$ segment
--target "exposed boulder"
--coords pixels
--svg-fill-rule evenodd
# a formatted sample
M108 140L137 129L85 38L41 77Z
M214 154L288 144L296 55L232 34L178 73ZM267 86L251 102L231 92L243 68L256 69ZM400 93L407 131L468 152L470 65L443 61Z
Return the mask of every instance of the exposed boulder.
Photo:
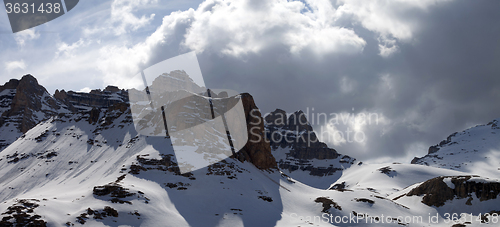
M333 207L334 208L338 210L342 210L341 206L337 204L337 203L330 199L326 197L319 197L315 199L316 204L317 203L322 203L322 206L323 208L321 212L326 213L328 213L328 210Z
M470 201L474 199L479 199L479 201L484 201L494 199L500 194L500 182L489 181L488 179L481 178L477 176L451 176L447 177L437 177L429 180L423 183L406 194L406 196L423 196L422 201L425 205L439 207L445 205L445 202L450 200L457 199L470 198L465 204L470 205ZM476 198L471 195L474 193ZM449 183L444 182L449 180Z

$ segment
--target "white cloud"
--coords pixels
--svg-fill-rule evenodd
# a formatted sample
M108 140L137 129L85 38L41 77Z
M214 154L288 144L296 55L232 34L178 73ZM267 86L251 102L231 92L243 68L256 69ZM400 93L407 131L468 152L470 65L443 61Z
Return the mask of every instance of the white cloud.
M148 63L155 51L159 50L161 45L170 43L177 34L178 30L178 27L186 26L190 23L194 10L191 9L183 12L174 12L170 15L163 18L163 22L161 26L143 42L140 42L134 45L126 45L126 43L121 45L107 45L99 49L99 57L97 63L98 69L102 72L105 77L103 78L105 84L112 84L123 87L127 83L122 79L129 78L139 71L139 66ZM180 41L173 45L178 46Z
M366 43L363 39L356 35L354 31L347 28L336 26L334 22L336 18L335 10L329 1L309 2L310 7L299 1L267 1L266 6L255 10L247 6L253 3L249 1L232 1L206 0L192 15L192 23L185 36L184 45L199 52L209 49L226 55L239 56L251 53L257 53L271 46L284 45L289 48L290 52L296 54L308 50L320 55L336 52L356 53L361 51Z
M361 154L369 151L369 148L365 146L374 139L380 138L384 135L386 128L390 127L392 121L386 117L383 113L376 111L369 111L363 110L355 113L353 108L353 112L349 112L331 113L327 122L316 127L320 130L316 132L320 141L327 143L336 147L345 146L355 149L350 149L352 153L357 153Z
M130 48L123 46L105 46L99 50L99 57L96 64L98 68L105 76L103 79L105 84L113 84L118 86L122 86L123 80L125 78L129 78L139 71L139 65L145 63L149 60L150 56L152 44L147 41L146 42L138 44ZM150 36L148 40L152 39Z
M243 0L239 1L206 0L195 9L174 12L164 17L161 25L145 41L131 45L127 42L105 46L100 49L98 68L105 76L105 83L119 84L123 77L138 71L139 65L143 65L166 49L181 53L193 50L199 53L205 52L236 57L243 57L248 54L259 54L263 51L278 47L285 47L291 55L298 56L305 52L321 57L332 53L355 54L362 52L367 42L352 29L341 25L339 21L349 14L353 23L359 22L367 29L374 32L378 36L380 56L388 57L400 51L397 42L410 40L417 23L404 17L404 12L415 9L424 10L438 1L410 1L401 0L393 2L377 1L348 1L340 0L336 6L328 0L315 1L307 0L305 2L276 0L262 1ZM139 18L134 15L135 7L156 3L156 0L143 0L134 2L130 0L114 0L112 6L111 21L118 24L115 32L120 33L143 26L150 21L144 16ZM350 93L356 84L346 79L341 84L344 93Z
M367 42L351 28L340 25L339 21L347 15L355 15L350 20L354 23L359 22L378 36L380 56L388 57L400 51L397 42L411 39L416 25L412 20L406 20L402 13L411 9L425 10L437 1L398 1L387 3L383 1L372 1L368 3L359 1L339 1L339 5L334 5L328 0L315 1L307 0L305 2L276 0L262 1L243 0L239 1L206 0L195 9L174 12L164 17L160 26L143 42L131 43L126 40L112 45L105 45L100 48L97 67L104 75L104 83L118 84L126 77L138 71L140 65L150 63L151 59L159 56L161 51L168 50L181 53L193 50L199 53L206 51L218 55L225 55L235 57L243 57L248 54L259 54L263 51L278 47L285 47L291 55L299 56L305 52L321 57L332 53L355 54L362 52ZM113 30L116 35L137 29L149 23L151 19L146 16L138 17L134 15L138 8L154 5L158 0L113 0L110 23L117 24ZM341 87L345 93L350 92L355 84L345 80ZM84 33L88 35L96 34L100 28L85 28ZM79 42L63 47L69 51Z
M118 84L123 77L137 71L139 66L147 63L166 49L181 53L193 50L199 53L205 52L235 57L243 57L249 54L259 54L266 50L285 47L291 55L300 56L304 53L312 53L319 57L333 53L348 54L361 54L367 42L350 27L338 22L348 17L352 24L360 23L364 27L373 32L378 38L380 55L385 58L399 52L398 42L411 40L418 23L406 17L405 12L412 10L426 10L430 6L437 4L439 0L401 0L390 2L376 0L367 2L358 0L350 1L341 0L335 5L328 0L312 1L313 0L297 1L271 0L267 1L243 0L239 1L227 0L206 0L195 9L174 12L164 17L160 26L144 42L132 43L125 41L120 44L106 45L99 49L100 54L98 68L105 76L104 82ZM135 30L148 24L152 18L144 15L140 17L134 15L139 8L156 4L158 0L113 0L110 23L116 26L112 29L115 35ZM90 35L98 33L100 28L86 28L83 33ZM350 92L354 85L345 80L343 86L344 92Z
M139 17L135 15L145 9L151 9L154 5L158 3L158 0L113 0L111 4L111 8L103 11L110 13L102 15L99 11L92 14L92 16L98 17L102 17L98 22L93 25L87 25L82 27L82 33L84 37L91 37L108 35L119 36L132 32L149 25L154 18L156 14L143 15Z
M199 5L197 10L192 9L174 12L164 17L161 26L143 42L132 45L126 43L104 46L99 51L98 68L105 75L104 82L119 85L123 78L138 71L140 65L148 63L165 46L173 46L179 53L194 50L198 52L209 51L221 55L227 55L237 57L251 53L259 54L262 50L284 44L292 54L298 54L304 51L312 52L319 56L331 53L359 53L364 47L366 42L349 29L332 25L334 18L332 5L328 1L324 1L320 4L328 4L330 8L316 4L308 8L304 3L297 1L264 1L263 5L258 5L253 1L232 1L208 0ZM142 5L151 1L141 1ZM130 1L124 1L132 5Z
M297 1L271 0L265 1L244 0L238 1L206 0L195 9L174 12L164 17L160 26L142 42L137 42L123 34L135 31L151 24L153 17L151 9L158 4L158 0L112 0L110 9L101 8L102 13L79 16L77 21L84 22L83 18L94 18L98 23L84 24L81 29L83 36L75 42L59 41L55 48L53 61L36 68L38 74L43 75L48 80L59 75L78 74L84 73L86 78L92 78L93 84L100 80L104 84L118 84L137 71L141 65L146 65L166 51L171 51L170 55L180 54L192 50L240 58L250 54L259 54L274 48L286 49L289 54L296 56L311 56L303 53L310 53L319 57L331 54L360 54L366 45L366 41L357 34L352 27L345 23L345 15L350 15L349 19L352 24L360 23L378 37L380 56L387 57L399 52L398 42L411 38L417 23L404 17L401 12L411 9L425 10L438 1L401 1L387 2L374 0L369 2L339 0L338 4L333 4L328 0L313 0ZM24 46L28 40L37 39L40 35L33 28L16 34L16 40L19 46ZM343 93L351 93L356 87L356 82L345 78L340 81L340 88Z
M57 48L56 54L56 58L61 56L68 57L73 57L75 56L74 52L81 47L85 46L89 44L89 42L85 42L83 39L80 39L76 42L68 45L67 43L63 42L60 43Z
M139 18L133 14L142 6L158 2L158 0L114 0L111 6L111 22L113 25L115 34L120 35L125 33L129 30L134 31L150 23L150 21L154 18L155 14L151 14L147 18L144 14Z
M397 41L394 39L389 39L385 37L382 36L378 38L379 43L379 55L383 57L388 57L399 51L399 49L397 45Z
M20 69L26 69L26 65L23 59L19 61L9 61L5 63L6 70L9 72L12 72L13 70Z
M91 90L91 88L87 87L85 87L81 89L77 92L89 93Z
M339 128L337 124L333 123L327 123L323 125L322 125L316 129L315 133L317 134L319 140L328 144L333 145L336 147L338 147L342 145L347 143L347 141L343 130Z
M40 34L35 31L35 28L31 28L33 29L29 29L16 33L15 34L15 40L19 47L24 47L27 41L34 40L40 37Z

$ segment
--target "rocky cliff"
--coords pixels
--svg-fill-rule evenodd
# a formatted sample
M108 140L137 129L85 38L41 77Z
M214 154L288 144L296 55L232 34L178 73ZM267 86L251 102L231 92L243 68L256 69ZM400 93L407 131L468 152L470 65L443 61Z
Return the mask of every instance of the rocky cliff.
M114 86L108 86L103 90L98 89L93 90L88 93L60 90L56 90L54 96L50 95L43 86L39 85L36 79L30 75L26 75L20 80L11 80L4 85L0 87L0 149L5 148L30 129L41 122L50 118L62 114L67 116L78 115L78 119L84 119L91 124L99 124L101 128L106 127L123 113L131 115L129 108L127 91ZM249 131L262 135L265 135L263 120L251 94L245 93L241 95L243 102L249 138L247 144L237 154L237 158L241 161L247 161L253 164L260 169L277 169L276 161L271 153L270 143L259 139ZM128 124L132 123L130 115L129 118ZM115 112L121 114L110 114Z
M274 155L278 163L278 167L294 178L300 178L294 174L300 172L305 172L309 175L316 176L332 176L330 180L335 181L340 175L343 170L351 166L356 160L348 156L339 154L335 149L328 147L325 143L320 142L306 116L302 111L297 111L288 115L284 110L277 109L266 115L265 118L266 138L269 142ZM307 184L307 179L299 179ZM320 187L324 186L313 185Z
M249 161L259 168L264 169L277 168L276 161L271 152L270 143L264 139L265 135L264 121L261 116L261 114L254 101L252 95L245 93L240 96L242 97L246 120L248 133L249 138L247 144L240 150L238 155L238 159L242 161L247 160Z
M43 86L39 85L37 80L31 75L25 75L19 80L13 79L1 86L0 87L0 150L2 150L24 133L42 121L47 119L59 113L67 112L66 106L54 99L46 90Z
M102 92L100 89L92 90L89 93L79 92L60 90L62 91L57 90L55 91L54 98L60 101L66 105L72 112L79 111L87 111L93 108L107 108L112 105L117 103L124 102L128 102L128 94L126 90L117 88L116 86L107 86Z
M288 156L298 159L317 159L321 160L326 159L334 159L340 156L335 149L329 147L324 143L319 141L312 127L309 123L305 115L302 111L297 111L291 114L287 117L285 110L276 109L265 117L266 124L267 124L266 133L271 145L272 149L283 148L289 148L290 150Z

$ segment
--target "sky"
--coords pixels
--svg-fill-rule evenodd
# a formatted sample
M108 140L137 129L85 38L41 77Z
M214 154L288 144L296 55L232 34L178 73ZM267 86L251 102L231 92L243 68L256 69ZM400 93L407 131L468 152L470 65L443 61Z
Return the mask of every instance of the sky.
M210 88L230 89L251 94L264 114L279 108L291 113L298 110L304 111L321 139L339 152L366 162L409 162L413 157L425 155L429 146L439 143L450 134L500 117L500 49L500 1L494 0L475 1L459 0L318 0L314 1L252 0L227 1L215 0L83 0L69 13L40 26L13 35L6 13L0 15L0 83L31 73L51 94L57 89L86 91L111 85L121 86L140 68L146 67L168 58L192 51L196 52L205 83Z

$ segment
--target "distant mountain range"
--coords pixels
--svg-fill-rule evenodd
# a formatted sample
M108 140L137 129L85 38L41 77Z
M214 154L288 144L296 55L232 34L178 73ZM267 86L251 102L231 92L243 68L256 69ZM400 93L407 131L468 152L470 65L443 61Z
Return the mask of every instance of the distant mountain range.
M290 115L279 109L265 116L261 115L250 94L241 94L248 125L258 126L256 131L249 133L249 142L233 156L212 165L187 173L181 173L169 138L138 135L134 127L126 90L111 86L86 93L58 90L52 95L29 74L18 80L12 79L0 88L0 226L330 226L498 226L500 183L498 176L500 171L500 131L498 120L457 133L430 149L427 156L413 159L412 164L363 164L317 140L312 127L300 110ZM268 139L254 142L256 134L263 135ZM461 219L460 213L470 214Z

